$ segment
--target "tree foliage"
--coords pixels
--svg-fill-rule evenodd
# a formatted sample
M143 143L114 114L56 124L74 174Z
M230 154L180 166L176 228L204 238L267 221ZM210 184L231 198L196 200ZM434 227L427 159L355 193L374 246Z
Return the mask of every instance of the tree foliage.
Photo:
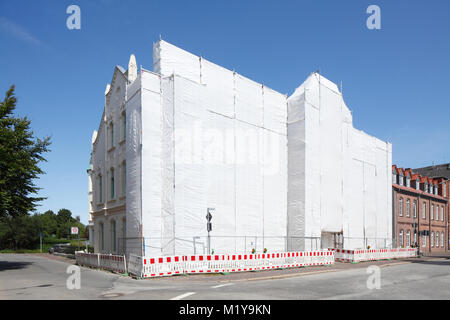
M5 98L0 104L0 218L23 216L35 210L36 204L44 198L34 196L40 188L35 185L35 181L43 172L38 165L41 162L46 161L42 154L49 151L50 138L46 137L42 140L33 136L33 132L30 127L31 122L26 117L22 118L14 116L17 100L14 94L14 85L7 92Z

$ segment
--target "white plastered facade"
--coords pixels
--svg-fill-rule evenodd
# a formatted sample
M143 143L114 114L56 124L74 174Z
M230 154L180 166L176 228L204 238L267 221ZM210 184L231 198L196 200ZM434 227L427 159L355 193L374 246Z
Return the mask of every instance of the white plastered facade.
M97 174L114 164L126 163L126 197L106 210L104 205L93 202L94 240L96 251L101 251L96 238L101 221L106 226L114 213L123 220L126 241L122 247L128 253L151 256L205 253L207 239L206 218L207 208L214 208L210 244L215 253L249 253L253 249L261 253L265 247L269 252L316 249L306 237L321 237L321 233L343 231L344 235L359 236L362 228L359 193L354 187L364 177L370 180L372 167L377 173L372 184L367 182L363 199L366 236L387 237L390 231L386 218L390 211L390 175L391 145L353 129L351 116L336 85L314 73L290 98L269 88L163 41L154 44L154 72L141 69L136 76L127 78L128 73L117 68L107 96L104 119L108 119L108 109L118 118L126 112L126 140L117 150L109 151L105 146L107 121L102 120L94 145L92 159L92 199L98 199ZM116 106L111 103L118 86L125 89Z

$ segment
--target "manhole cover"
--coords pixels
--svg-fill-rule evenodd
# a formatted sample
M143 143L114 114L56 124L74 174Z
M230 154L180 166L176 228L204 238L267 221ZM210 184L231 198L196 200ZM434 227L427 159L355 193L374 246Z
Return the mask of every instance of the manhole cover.
M123 296L123 294L121 293L109 293L101 295L101 297L108 298L113 298Z

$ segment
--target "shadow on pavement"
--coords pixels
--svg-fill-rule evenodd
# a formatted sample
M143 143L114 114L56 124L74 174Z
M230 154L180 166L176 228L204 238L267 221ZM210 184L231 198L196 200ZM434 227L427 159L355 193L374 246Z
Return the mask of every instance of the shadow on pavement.
M26 268L28 266L32 264L32 262L27 262L9 261L0 261L0 271L20 269Z

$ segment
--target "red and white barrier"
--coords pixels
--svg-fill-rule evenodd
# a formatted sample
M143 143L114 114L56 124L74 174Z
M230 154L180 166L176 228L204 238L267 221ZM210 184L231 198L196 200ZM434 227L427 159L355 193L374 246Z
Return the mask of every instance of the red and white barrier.
M296 267L326 265L334 264L334 252L326 250L321 251L307 252L292 252L282 253L260 254L201 255L179 256L153 257L143 257L143 269L141 274L135 274L144 277L150 277L169 276L179 274L197 274L208 273L231 272L241 272L274 269L280 269Z
M126 260L125 256L114 255L108 254L100 254L90 253L76 252L75 255L77 264L92 267L100 268L116 272L123 273L127 272Z
M335 257L336 261L345 262L355 262L370 261L391 259L417 257L417 249L413 248L400 248L398 249L383 249L353 250L349 250L337 249L333 250L335 253Z

